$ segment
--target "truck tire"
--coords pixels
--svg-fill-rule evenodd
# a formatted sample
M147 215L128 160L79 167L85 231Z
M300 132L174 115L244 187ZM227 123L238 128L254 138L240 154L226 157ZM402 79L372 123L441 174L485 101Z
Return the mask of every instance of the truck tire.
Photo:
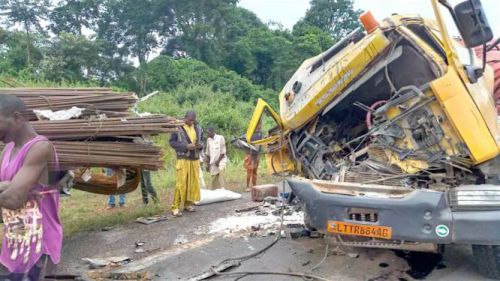
M496 279L500 279L500 246L496 245L472 245L473 254L475 258L477 266L480 272L481 273L489 278Z

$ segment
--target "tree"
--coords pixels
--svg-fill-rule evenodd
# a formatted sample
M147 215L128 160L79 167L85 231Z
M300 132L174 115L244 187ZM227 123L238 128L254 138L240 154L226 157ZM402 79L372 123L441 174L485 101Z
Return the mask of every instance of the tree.
M318 27L331 35L334 39L335 42L345 37L350 32L359 26L358 17L362 11L353 9L353 0L311 0L310 7L307 11L305 17L301 20L307 24Z
M79 35L83 35L83 29L86 28L91 30L95 30L99 15L99 10L102 9L103 0L65 0L59 2L57 7L53 9L49 17L51 21L50 28L55 34L59 34L63 32Z
M333 45L333 38L327 33L321 29L315 26L310 25L302 21L295 25L292 32L294 45L297 55L300 59L302 61L323 52L329 48Z
M19 31L0 30L0 73L5 73L11 75L18 75L22 70L27 69L26 66L28 65L26 51L28 45L25 32ZM41 47L45 44L40 41L45 40L38 34L31 34L31 60L29 70L37 69L38 66L43 57L43 51Z
M229 67L244 76L250 79L256 83L276 90L280 89L293 73L300 62L300 58L295 57L293 42L289 39L289 34L284 36L282 31L272 31L266 28L255 28L249 31L247 35L240 38L236 43L234 48L227 58Z
M221 38L230 37L229 32L233 35L239 31L233 30L228 32L227 28L231 26L226 23L235 19L233 12L238 11L240 15L242 10L235 10L237 0L185 0L181 1L174 1L175 23L175 35L172 41L170 39L164 53L172 54L186 53L191 57L201 60L212 66L221 66L225 53L225 42Z
M273 96L272 91L263 89L263 87L252 84L249 80L232 71L222 68L212 68L205 63L194 59L182 58L184 59L176 59L166 56L159 56L149 62L147 70L151 89L169 91L181 86L189 87L195 85L210 85L214 91L218 91L231 94L238 100L253 101L259 97L269 99Z
M102 39L112 44L110 47L114 49L121 56L131 56L138 59L141 69L147 60L150 53L160 47L163 40L167 38L171 32L173 25L173 13L171 1L153 0L106 0L104 5L98 25L98 38ZM140 78L141 88L141 92L145 92L147 77L144 76ZM108 54L112 53L112 49L108 49Z
M0 14L6 17L5 23L10 26L17 24L21 24L24 28L26 35L26 39L27 43L26 47L27 61L27 66L31 68L31 60L32 56L31 51L32 45L31 34L34 30L44 34L44 30L40 22L45 19L49 11L50 0L0 0Z
M61 82L62 80L74 82L84 81L92 78L101 66L105 64L100 55L102 46L98 41L89 40L84 36L62 32L59 36L53 39L49 47L41 64L42 72L45 79Z

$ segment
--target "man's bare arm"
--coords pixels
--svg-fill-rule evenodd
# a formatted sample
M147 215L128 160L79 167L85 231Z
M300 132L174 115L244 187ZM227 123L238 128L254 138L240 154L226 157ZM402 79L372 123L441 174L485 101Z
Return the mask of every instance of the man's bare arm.
M48 160L51 159L53 153L53 149L51 144L47 142L39 142L32 147L28 153L21 168L11 181L6 190L0 193L0 207L14 210L22 207L27 200L32 188L39 182L43 172L47 170L48 164Z

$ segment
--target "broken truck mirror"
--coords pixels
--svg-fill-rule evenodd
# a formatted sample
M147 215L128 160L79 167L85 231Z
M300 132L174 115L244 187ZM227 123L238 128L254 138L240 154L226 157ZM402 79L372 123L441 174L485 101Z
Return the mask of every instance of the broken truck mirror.
M472 48L487 43L493 39L493 35L492 30L488 23L487 19L480 0L468 0L457 5L454 9L458 28L466 46Z

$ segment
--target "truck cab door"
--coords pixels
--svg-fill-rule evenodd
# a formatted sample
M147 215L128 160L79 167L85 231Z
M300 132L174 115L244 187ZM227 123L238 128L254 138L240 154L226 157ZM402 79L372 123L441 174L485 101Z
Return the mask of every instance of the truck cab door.
M253 145L266 145L278 141L280 137L280 131L284 130L282 121L278 113L275 112L264 100L259 98L255 109L252 117L249 123L249 126L246 133L246 141ZM264 136L262 139L254 141L251 140L257 130L262 128L257 127L262 127L263 123L264 114L268 114L272 118L276 124L276 127L272 129L268 132L263 132Z
M256 107L248 127L246 135L246 141L252 145L267 146L265 155L268 174L274 174L282 172L286 172L295 171L295 164L289 153L288 142L279 143L282 136L286 138L288 131L286 131L279 115L262 99L258 99ZM252 138L256 131L261 130L262 128L263 138L252 142ZM273 120L264 119L268 117Z

